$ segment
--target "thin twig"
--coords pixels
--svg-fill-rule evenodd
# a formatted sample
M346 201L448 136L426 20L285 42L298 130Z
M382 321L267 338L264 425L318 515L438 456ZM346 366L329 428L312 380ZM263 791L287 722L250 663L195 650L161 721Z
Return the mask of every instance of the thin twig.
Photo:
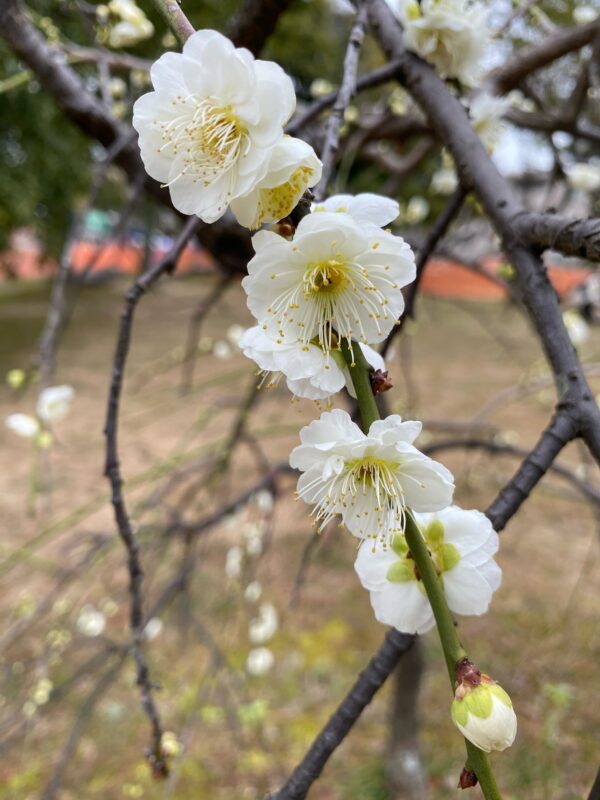
M127 552L130 583L129 588L131 598L130 615L130 625L132 637L132 649L137 671L137 683L140 689L142 706L150 721L152 733L149 757L153 759L153 767L158 772L166 769L161 747L162 729L159 713L153 697L153 688L143 650L143 628L144 622L142 588L143 575L138 545L122 492L122 479L119 460L117 436L121 394L125 367L130 344L134 315L139 300L161 276L174 270L182 253L198 226L199 220L193 216L186 224L171 250L161 261L139 278L127 292L119 330L116 350L113 362L112 375L104 433L106 438L106 459L105 474L111 484L111 497L119 534Z
M345 113L356 90L356 79L360 54L364 38L367 13L366 7L362 1L358 5L357 15L352 27L344 60L343 75L342 83L329 118L321 158L323 165L322 179L314 190L315 199L319 201L323 199L332 175L339 146L340 129Z
M436 247L445 234L462 207L467 194L466 189L460 184L455 190L444 209L431 228L425 241L417 253L416 264L416 278L408 288L404 313L383 344L380 351L382 356L385 357L394 339L402 329L407 318L414 318L416 300L426 265Z

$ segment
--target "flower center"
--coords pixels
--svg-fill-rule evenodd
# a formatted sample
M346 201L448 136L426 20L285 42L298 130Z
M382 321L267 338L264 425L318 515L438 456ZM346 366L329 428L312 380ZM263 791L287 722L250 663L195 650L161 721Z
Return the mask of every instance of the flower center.
M332 259L314 266L309 267L304 277L305 293L308 296L317 294L321 292L327 293L331 293L345 285L347 281L345 273L345 263Z
M240 156L246 154L249 142L247 131L233 111L231 106L220 106L211 98L198 99L192 96L185 98L181 96L172 102L176 106L182 105L181 114L167 123L159 123L162 130L163 143L160 149L170 148L175 157L181 156L183 164L181 171L169 182L169 186L184 175L189 174L197 181L202 181L204 186L208 186L234 166Z
M299 167L291 176L288 181L276 187L260 190L260 202L257 215L252 227L258 229L268 215L272 218L280 220L287 216L296 204L298 200L305 190L314 171L309 167Z
M437 573L441 577L446 572L454 568L460 562L460 554L455 546L444 541L444 527L439 521L435 520L422 532ZM406 542L404 534L396 534L393 539L391 545L394 552L399 556L399 560L393 563L388 570L387 579L391 582L399 583L414 580L421 581L421 576Z

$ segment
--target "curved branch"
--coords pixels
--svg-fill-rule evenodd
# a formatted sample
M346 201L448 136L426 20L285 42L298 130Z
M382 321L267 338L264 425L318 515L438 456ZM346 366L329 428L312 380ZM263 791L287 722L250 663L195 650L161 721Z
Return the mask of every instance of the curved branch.
M569 256L575 256L592 261L600 261L600 219L596 218L585 219L567 218L551 213L537 213L522 211L513 220L513 225L522 241L540 248L555 250Z
M521 81L530 74L569 53L591 43L600 29L600 21L596 20L588 24L559 31L537 43L521 49L506 63L489 73L486 80L491 83L495 92L499 94L505 93L518 86Z
M150 721L152 734L149 758L156 774L166 774L167 766L162 753L161 741L163 732L158 710L154 701L152 683L143 650L143 636L144 622L142 588L143 573L136 536L126 506L122 491L123 480L121 473L118 448L118 429L120 405L124 374L130 343L134 315L139 299L165 274L174 270L183 251L193 235L199 223L198 218L190 218L169 253L154 267L137 279L126 295L125 304L121 319L116 349L114 357L104 433L106 438L106 455L105 474L111 486L111 498L119 535L127 552L129 577L130 607L130 626L132 637L132 650L137 672L137 684L140 690L142 706Z
M318 778L330 757L350 731L361 714L396 666L400 658L413 644L416 637L393 630L388 632L382 645L361 674L348 694L320 732L303 759L284 786L269 796L268 800L302 800L306 797L311 786Z

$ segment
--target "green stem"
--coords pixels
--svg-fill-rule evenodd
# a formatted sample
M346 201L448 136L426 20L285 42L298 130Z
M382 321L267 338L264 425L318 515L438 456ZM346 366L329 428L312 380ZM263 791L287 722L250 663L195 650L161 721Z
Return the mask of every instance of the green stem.
M342 340L341 345L342 353L348 366L356 394L364 430L367 434L373 421L380 420L380 415L371 386L370 375L371 368L358 344L354 341L351 349L346 340Z
M442 584L439 578L429 550L410 510L406 508L406 520L405 533L406 541L418 569L433 612L444 655L452 689L454 691L456 676L456 664L467 655L459 639L452 616L447 604ZM350 371L363 423L363 431L368 432L372 422L380 418L370 382L370 367L357 343L353 342L352 350L346 341L341 341L342 352ZM467 768L475 772L486 800L501 800L500 792L495 780L487 755L465 738L467 753Z

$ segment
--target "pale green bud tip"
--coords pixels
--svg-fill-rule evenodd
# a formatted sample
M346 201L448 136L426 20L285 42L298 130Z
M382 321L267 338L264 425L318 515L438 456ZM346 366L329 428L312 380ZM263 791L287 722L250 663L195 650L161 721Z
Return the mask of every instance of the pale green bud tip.
M12 369L7 373L6 377L6 381L9 386L14 389L18 389L22 387L26 379L26 374L23 370L19 369Z
M513 743L517 730L517 719L509 695L491 679L482 674L480 684L475 686L465 683L458 684L451 708L451 714L453 722L466 739L485 752L506 750Z

